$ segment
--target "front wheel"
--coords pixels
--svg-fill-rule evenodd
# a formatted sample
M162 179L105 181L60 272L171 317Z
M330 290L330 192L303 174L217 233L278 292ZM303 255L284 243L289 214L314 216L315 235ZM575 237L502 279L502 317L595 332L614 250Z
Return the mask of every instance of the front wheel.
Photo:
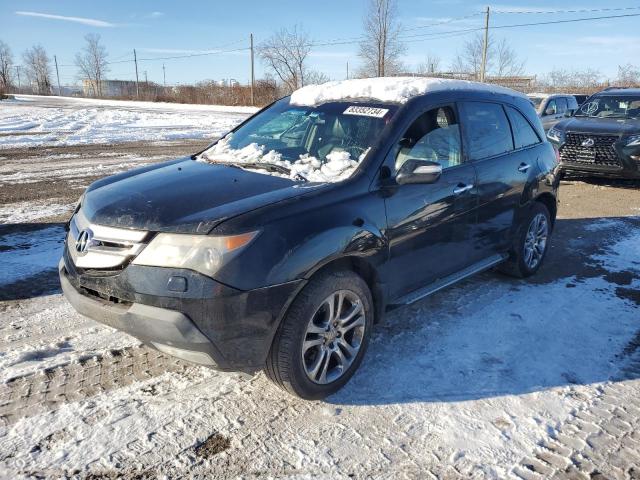
M309 282L292 304L275 336L265 369L267 376L280 387L295 395L307 399L320 399L334 393L346 384L360 364L368 344L373 318L373 304L370 290L362 278L353 272L340 271L320 275Z
M508 260L498 268L502 272L516 277L523 278L530 276L537 272L541 265L547 252L551 231L551 223L549 211L543 203L536 202L522 224L518 232L515 244Z

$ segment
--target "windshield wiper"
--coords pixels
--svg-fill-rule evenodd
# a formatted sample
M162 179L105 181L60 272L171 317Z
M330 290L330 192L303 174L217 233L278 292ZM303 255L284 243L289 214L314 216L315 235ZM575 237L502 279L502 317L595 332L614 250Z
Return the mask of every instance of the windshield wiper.
M262 169L271 172L282 173L280 174L290 175L292 171L288 168L280 165L264 162L245 162L239 163L225 162L213 161L210 163L214 164L223 165L241 169L253 168L254 169ZM294 178L308 183L308 179L301 174L300 173L296 173Z
M242 163L241 166L244 167L262 169L272 172L275 172L287 175L291 175L291 170L288 168L281 165L265 162L254 162L252 163ZM299 173L296 173L294 178L307 182L309 180Z

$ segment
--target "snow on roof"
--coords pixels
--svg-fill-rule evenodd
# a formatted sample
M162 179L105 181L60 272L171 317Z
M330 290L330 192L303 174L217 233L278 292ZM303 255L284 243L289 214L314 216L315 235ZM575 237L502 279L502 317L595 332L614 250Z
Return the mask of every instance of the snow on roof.
M386 102L404 103L412 97L438 91L465 90L482 91L512 95L523 96L523 94L507 88L499 86L463 80L421 77L379 77L328 82L318 85L308 85L293 92L290 98L290 104L311 106L316 105L329 101L338 101L348 99L363 98Z

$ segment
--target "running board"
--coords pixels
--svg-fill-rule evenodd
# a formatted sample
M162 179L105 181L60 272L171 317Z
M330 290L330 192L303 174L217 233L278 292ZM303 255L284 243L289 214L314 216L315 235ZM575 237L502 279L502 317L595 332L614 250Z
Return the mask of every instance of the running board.
M498 264L503 262L508 258L508 254L497 254L472 265L460 271L436 281L422 288L415 290L404 296L399 298L388 305L388 308L395 308L413 303L426 297L440 290L476 274L489 269Z

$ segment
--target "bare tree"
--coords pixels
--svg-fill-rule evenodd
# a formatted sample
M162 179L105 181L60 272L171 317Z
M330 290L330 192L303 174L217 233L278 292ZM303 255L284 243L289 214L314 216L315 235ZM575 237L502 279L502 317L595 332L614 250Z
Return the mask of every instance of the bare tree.
M627 64L623 65L618 65L618 73L616 82L621 86L627 87L640 85L640 68L635 66L631 64Z
M108 70L107 56L108 56L105 46L100 43L100 35L94 34L89 34L85 36L86 44L82 51L76 54L75 63L79 70L80 76L87 79L91 86L94 95L102 96L102 82Z
M495 69L493 73L496 77L518 76L524 74L524 61L519 60L515 51L507 42L504 37L497 45L495 49Z
M38 94L47 95L51 93L51 67L50 60L44 48L40 45L35 45L23 53L23 60L28 78Z
M493 76L500 77L521 75L524 71L524 61L519 60L515 51L504 38L497 43L492 35L489 35L488 41L486 67L485 68L488 76ZM480 78L480 73L482 65L482 54L484 46L484 35L480 33L476 35L465 43L462 51L458 53L453 62L451 68L454 72L462 74L468 74L477 79Z
M296 25L291 31L285 28L278 31L258 47L258 54L267 67L275 73L282 83L287 94L307 84L307 59L311 49L311 42L307 33Z
M0 93L7 90L11 87L12 83L13 60L12 52L7 44L0 40Z
M425 62L421 63L418 67L418 73L422 75L432 75L437 73L440 71L440 67L441 61L440 57L434 54L428 53Z
M400 58L406 48L399 38L401 30L397 18L397 5L396 0L369 0L368 8L364 18L364 38L360 44L359 55L363 61L362 73L366 76L374 76L378 77L398 73L402 68Z
M549 91L559 91L590 92L603 88L603 76L600 71L589 68L581 70L577 70L555 69L550 72L541 79L540 86Z

